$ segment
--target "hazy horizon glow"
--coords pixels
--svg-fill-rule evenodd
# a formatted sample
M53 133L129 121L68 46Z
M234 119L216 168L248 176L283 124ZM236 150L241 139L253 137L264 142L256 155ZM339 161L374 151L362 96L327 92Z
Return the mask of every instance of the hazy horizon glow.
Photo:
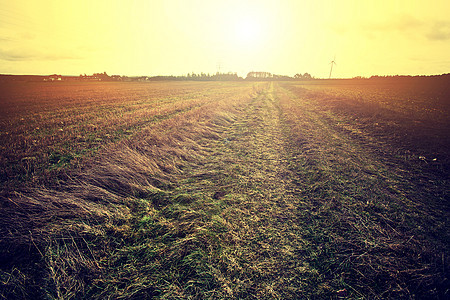
M333 68L333 77L346 77L380 75L430 75L450 72L450 21L448 17L450 2L442 0L420 1L325 1L274 0L242 1L161 0L151 1L138 0L128 1L99 0L33 1L18 0L12 1L0 0L0 74L53 74L74 75L102 72L124 75L182 75L193 72L197 73L236 72L242 77L251 71L263 71L292 76L297 73L309 73L316 77L328 78L331 60L336 56L336 64Z

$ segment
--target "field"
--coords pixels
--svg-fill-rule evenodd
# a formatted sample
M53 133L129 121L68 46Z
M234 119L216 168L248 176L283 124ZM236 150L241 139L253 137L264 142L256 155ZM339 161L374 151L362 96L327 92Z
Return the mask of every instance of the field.
M87 82L22 82L0 83L0 298L61 299L401 299L449 299L449 255L450 83L428 77L408 79L287 81L283 82Z

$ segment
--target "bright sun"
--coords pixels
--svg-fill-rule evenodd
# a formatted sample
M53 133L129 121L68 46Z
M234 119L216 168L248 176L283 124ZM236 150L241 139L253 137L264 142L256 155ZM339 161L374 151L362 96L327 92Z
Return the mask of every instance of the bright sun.
M262 34L261 29L261 25L256 19L248 17L244 17L236 21L235 26L235 37L237 43L243 46L251 46L257 44L261 41Z

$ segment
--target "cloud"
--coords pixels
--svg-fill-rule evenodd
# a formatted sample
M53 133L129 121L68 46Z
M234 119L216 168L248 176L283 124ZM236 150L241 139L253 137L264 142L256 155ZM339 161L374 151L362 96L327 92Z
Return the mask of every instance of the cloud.
M440 41L449 40L450 38L450 22L435 22L431 27L426 35L426 36L429 40Z
M361 25L361 29L371 33L376 32L380 32L384 33L389 32L399 32L403 33L413 31L415 31L419 29L423 26L423 22L412 16L408 15L399 15L388 20L380 22L368 22Z
M415 30L422 27L424 23L418 19L412 16L408 15L402 15L397 18L391 21L391 25L393 29L401 31L414 30Z
M25 43L29 43L36 39L36 35L30 32L23 32L19 33L15 32L3 32L0 36L0 42L5 43L12 43L9 45L16 43L16 44L20 43L24 44Z
M0 36L0 42L4 43L12 41L12 39L7 37L4 37Z
M421 31L424 27L425 23L422 21L410 15L405 14L401 15L397 15L385 20L366 20L359 23L336 24L331 24L331 28L336 34L343 35L354 32L352 33L362 34L367 36L371 38L375 37L381 34L383 35L388 34L413 34Z
M65 60L82 59L79 55L67 52L44 52L28 49L0 49L0 60L11 61L50 61Z
M0 58L1 60L12 61L17 61L32 60L35 58L34 57L33 53L21 50L17 51L8 50L2 49L0 49Z
M410 15L399 15L383 21L367 21L357 26L352 26L341 24L335 24L330 27L336 34L343 35L353 32L359 34L363 34L371 38L378 37L381 35L394 34L406 35L410 38L414 37L423 38L430 41L443 41L450 40L450 22L438 20L422 20Z

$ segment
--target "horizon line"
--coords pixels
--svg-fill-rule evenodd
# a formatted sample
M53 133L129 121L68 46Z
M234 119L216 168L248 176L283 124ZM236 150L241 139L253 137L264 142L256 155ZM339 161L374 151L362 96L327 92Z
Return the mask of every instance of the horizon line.
M145 77L149 78L162 77L176 77L174 78L186 77L190 74L213 76L219 74L223 75L236 74L240 78L247 78L239 76L237 72L230 72L222 73L218 72L214 73L203 73L205 72L196 73L194 72L181 75L125 75L115 74L109 75L105 72L100 72L96 73L92 73L90 76L85 73L77 75L52 73L50 74L18 74L4 73L0 73L0 76L40 76L44 77L49 76L56 75L64 77L70 77L91 76L95 74L105 74L109 76L113 76L128 77L132 78L135 77ZM374 74L376 75L365 76L359 75L351 77L337 77L335 78L315 77L311 75L311 79L321 79L325 80L342 79L368 79L374 77L430 77L437 76L450 75L450 72L446 73L425 75L426 74L414 74L416 75L408 74L382 75ZM293 76L279 74L275 74L270 72L265 72L275 76L287 77L295 79L295 75ZM302 74L296 73L300 75L306 74L310 74L306 72ZM256 71L251 71L246 74L252 73Z

